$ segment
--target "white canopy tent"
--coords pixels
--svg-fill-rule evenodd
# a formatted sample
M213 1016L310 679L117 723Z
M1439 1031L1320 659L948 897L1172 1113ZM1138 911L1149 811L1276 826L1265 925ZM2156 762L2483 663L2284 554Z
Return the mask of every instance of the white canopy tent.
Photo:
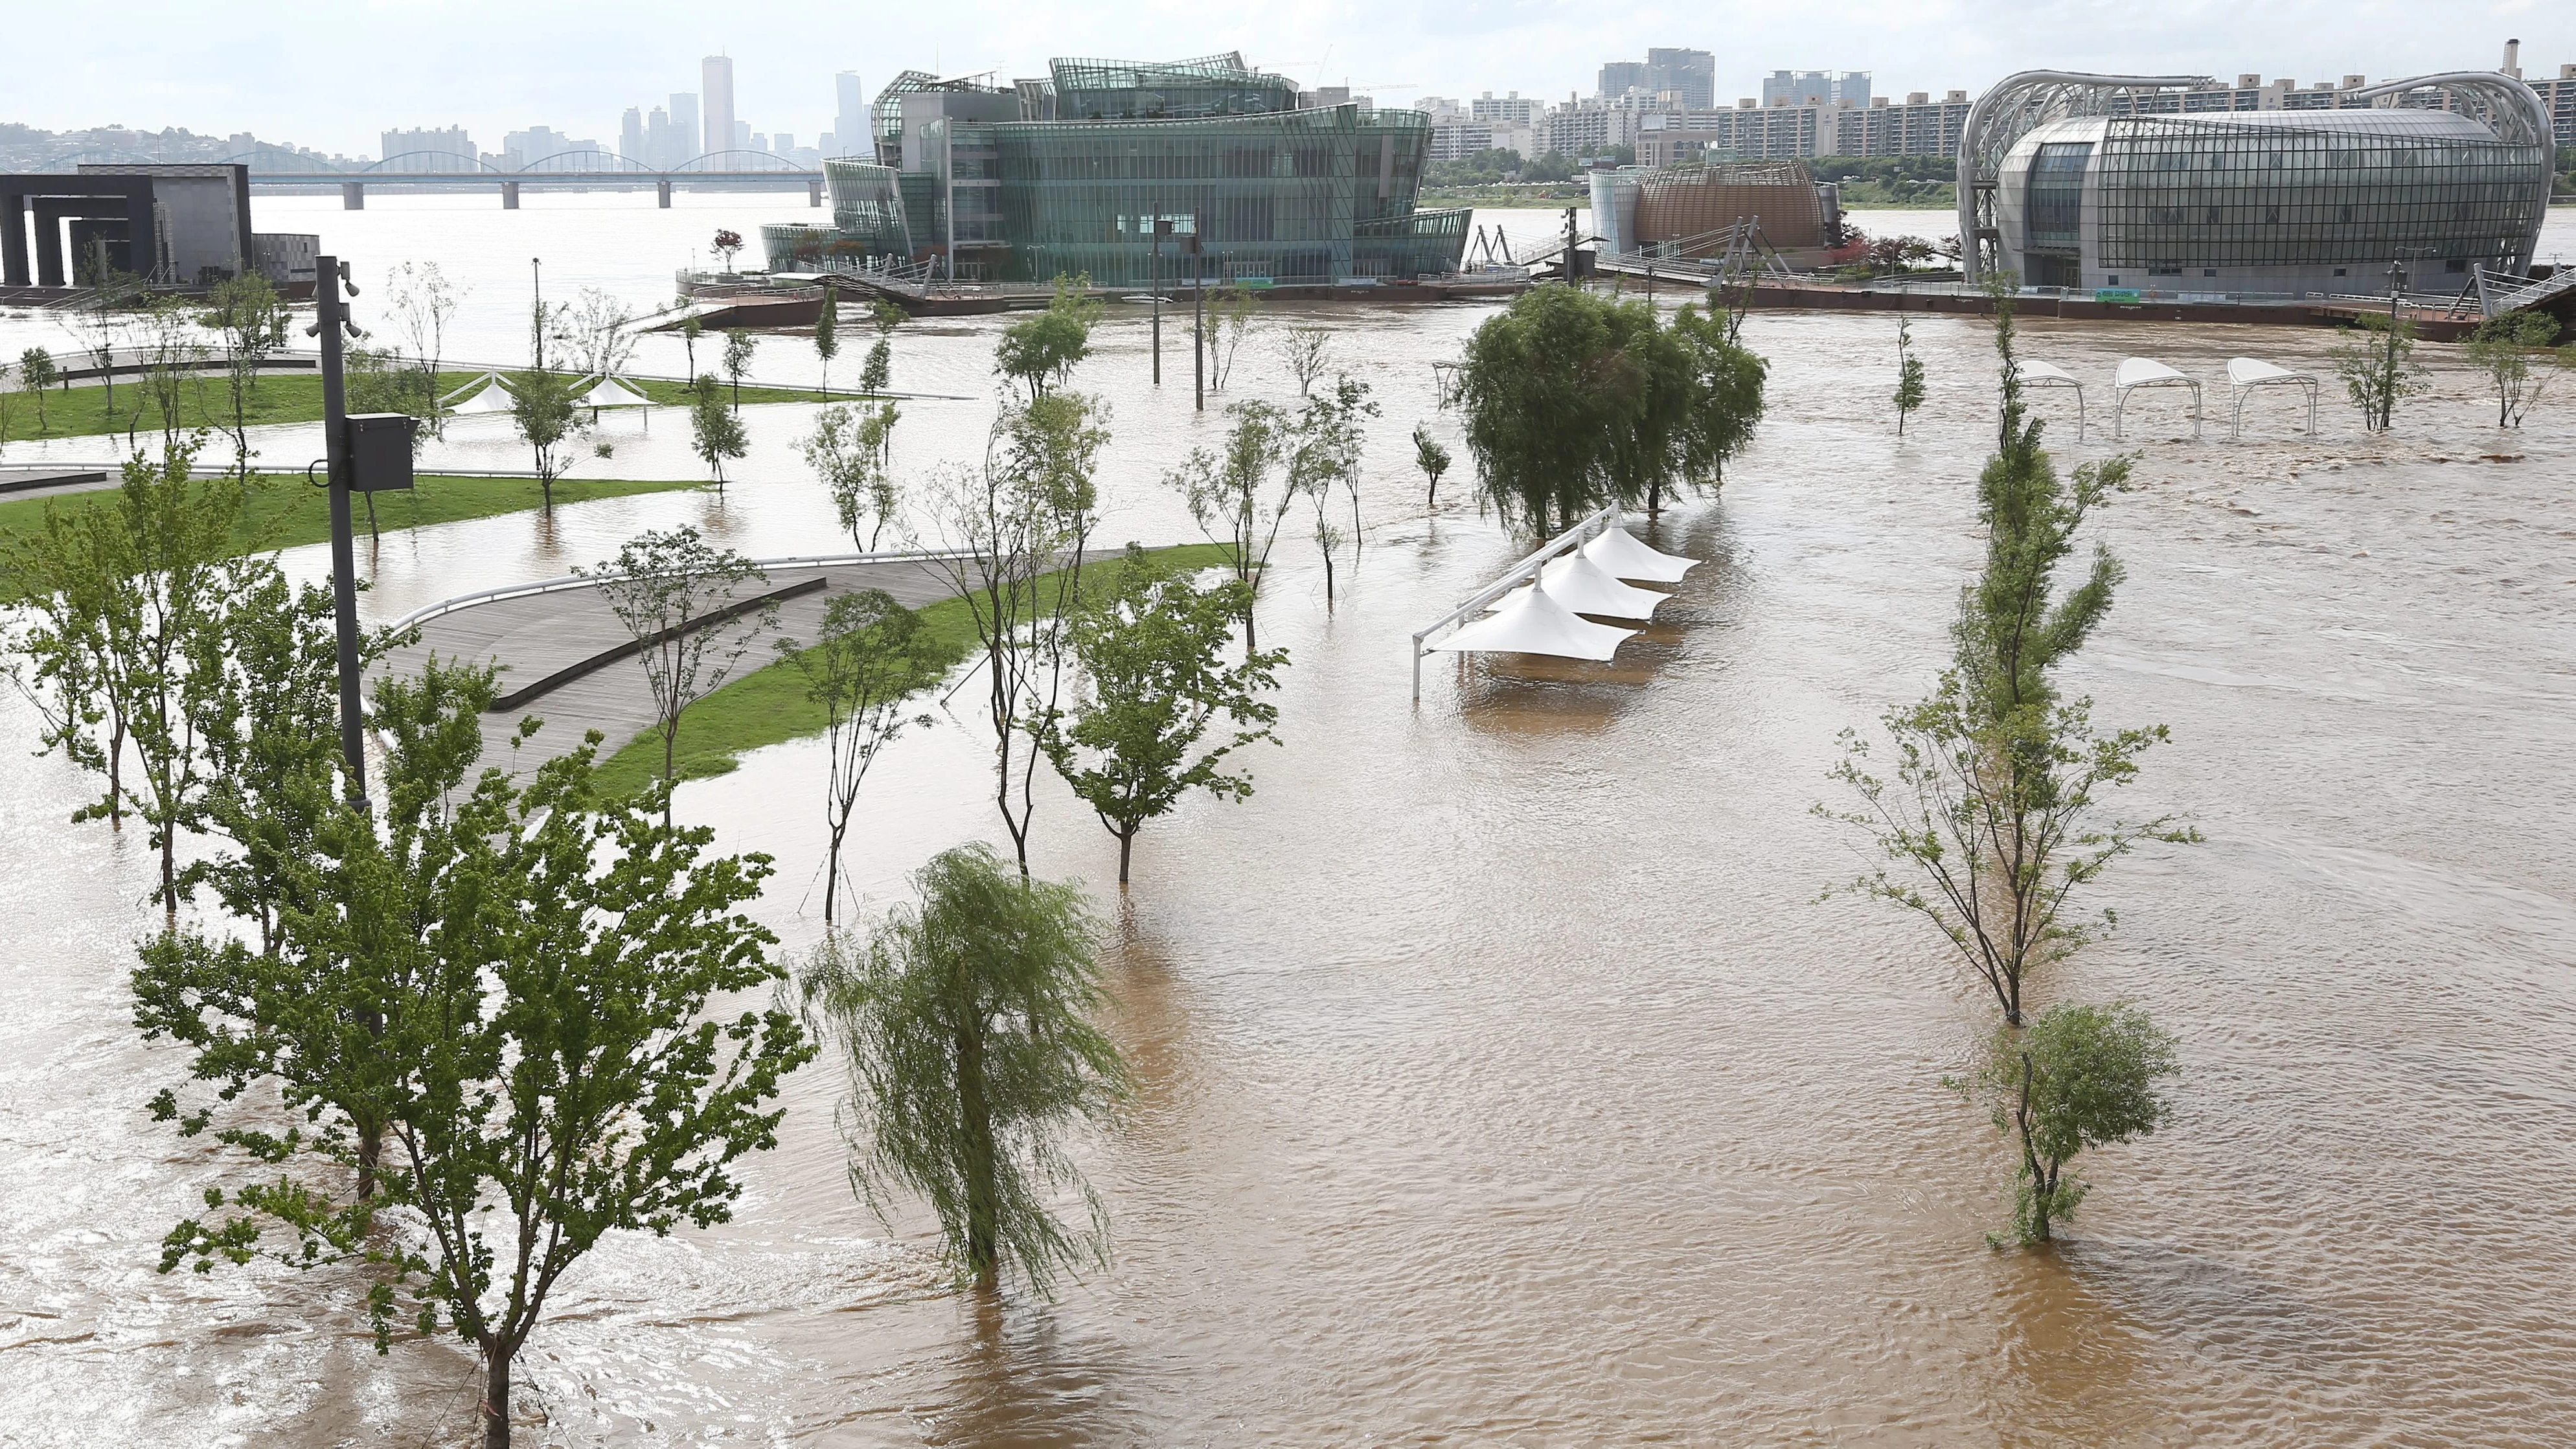
M596 411L605 408L649 406L651 401L631 384L614 377L600 377L576 401L576 405Z
M2114 437L2121 437L2125 401L2130 393L2141 387L2176 386L2188 388L2192 396L2192 413L2195 440L2201 436L2201 396L2199 383L2164 363L2143 357L2129 357L2120 363L2115 374L2115 404Z
M1623 583L1578 551L1563 555L1542 566L1538 585L1559 603L1575 613L1626 619L1646 619L1671 596ZM1497 610L1508 605L1508 599L1493 606Z
M1663 553L1641 543L1614 520L1581 549L1581 554L1615 579L1668 583L1677 582L1702 561Z
M445 413L461 416L511 412L515 401L497 372L488 371L441 399L440 406Z
M2231 442L2240 436L2242 407L2247 395L2255 388L2267 386L2292 386L2305 388L2308 405L2308 433L2312 438L2316 430L2315 414L2318 380L2313 374L2297 373L2265 361L2246 357L2229 359L2226 368L2227 379L2233 391L2233 406L2231 416Z
M2086 429L2086 416L2083 384L2075 376L2056 366L2041 360L2029 359L2019 362L2020 375L2026 384L2036 386L2063 386L2073 388L2077 399L2079 411L2079 425L2078 442L2083 442Z
M1497 611L1426 647L1434 651L1526 653L1600 661L1609 661L1620 644L1639 631L1595 623L1582 618L1552 597L1546 589L1525 587L1507 597Z

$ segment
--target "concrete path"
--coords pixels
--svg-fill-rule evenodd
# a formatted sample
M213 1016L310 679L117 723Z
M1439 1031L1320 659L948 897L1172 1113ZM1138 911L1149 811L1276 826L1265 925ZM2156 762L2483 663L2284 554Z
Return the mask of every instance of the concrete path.
M420 645L396 651L378 671L418 672L426 656L500 663L504 693L629 641L631 636L596 588L577 588L471 606L425 621ZM511 712L484 715L485 762L520 771L569 752L594 728L604 734L603 759L656 721L642 659L617 660ZM815 639L830 598L868 588L882 589L907 607L922 607L952 594L951 580L936 563L907 560L858 564L770 568L766 582L749 581L740 592L744 597L797 583L820 574L828 587L782 603L774 626L760 631L727 676L734 679L776 661L778 638ZM508 741L520 718L530 713L546 722L513 759ZM720 639L737 638L752 620L713 626Z

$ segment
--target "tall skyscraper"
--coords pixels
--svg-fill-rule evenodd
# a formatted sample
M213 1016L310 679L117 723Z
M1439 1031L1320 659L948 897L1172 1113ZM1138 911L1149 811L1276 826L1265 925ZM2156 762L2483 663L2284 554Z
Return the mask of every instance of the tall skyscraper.
M657 106L648 115L645 131L645 150L642 158L645 164L657 170L667 170L687 157L674 154L680 144L675 135L666 108Z
M705 57L702 64L702 81L704 150L711 153L735 148L738 128L735 113L735 94L732 62L728 56Z
M628 161L643 165L652 164L646 148L644 120L640 108L630 107L624 111L621 123L619 155Z
M1682 107L1689 109L1708 109L1714 106L1714 55L1708 51L1677 48L1650 48L1647 54L1647 86L1659 93L1673 93Z
M866 101L858 71L842 71L835 76L837 107L835 129L832 134L831 148L840 154L869 154L869 130L866 118Z
M1642 62L1623 62L1616 61L1603 64L1599 76L1599 94L1605 99L1616 99L1632 88L1646 83L1646 65Z
M672 93L669 100L670 153L662 163L666 170L698 155L703 148L699 117L698 96L693 93Z

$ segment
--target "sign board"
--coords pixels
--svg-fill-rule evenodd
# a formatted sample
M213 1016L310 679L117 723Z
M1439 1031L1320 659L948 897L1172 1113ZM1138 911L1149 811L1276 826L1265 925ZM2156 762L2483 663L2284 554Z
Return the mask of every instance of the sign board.
M2095 291L2095 300L2100 303L2137 304L2143 300L2140 290L2132 288L2102 288Z

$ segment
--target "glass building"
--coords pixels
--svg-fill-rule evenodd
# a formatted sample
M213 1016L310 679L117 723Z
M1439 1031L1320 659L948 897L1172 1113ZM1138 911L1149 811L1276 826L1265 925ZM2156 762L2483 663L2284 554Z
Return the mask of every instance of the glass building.
M2470 285L2475 267L2521 273L2531 261L2551 179L2546 117L2526 86L2488 72L2428 77L2341 92L2345 102L2333 109L2141 114L2134 91L2189 84L2193 78L2076 77L2034 73L2008 81L1979 102L1963 152L1962 221L1978 266L2016 271L2026 286L2274 295L2384 291L2392 262L2403 260L2413 292L2456 293Z
M1056 60L1047 79L1004 87L904 73L876 101L878 165L839 160L825 165L834 205L833 237L819 243L796 227L763 232L776 270L810 269L818 253L832 266L862 267L898 257L964 280L1046 281L1086 273L1100 286L1144 285L1157 270L1156 226L1163 224L1158 276L1167 283L1197 273L1212 282L1235 278L1314 283L1453 273L1465 249L1468 212L1414 209L1431 132L1424 113L1343 105L1299 110L1292 80L1251 70L1232 54L1167 64Z

